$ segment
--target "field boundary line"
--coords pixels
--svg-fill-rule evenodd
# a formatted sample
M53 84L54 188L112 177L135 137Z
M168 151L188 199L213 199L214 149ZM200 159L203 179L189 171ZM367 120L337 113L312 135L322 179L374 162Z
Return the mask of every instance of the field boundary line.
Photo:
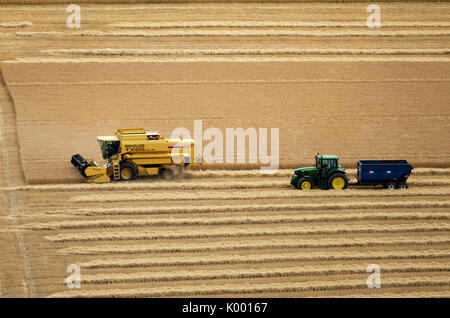
M17 133L16 118L16 112L12 97L8 89L0 67L0 94L4 96L0 96L0 128L2 131L0 134L0 146L2 149L3 176L5 184L9 185L17 183L22 184L25 180L23 172ZM27 251L22 233L16 231L14 234L19 256L19 262L22 266L23 270L23 283L25 296L36 297L35 287ZM8 205L9 215L14 226L19 226L18 215L18 210L19 202L15 193L11 192L6 195ZM17 160L20 168L12 174L11 171L11 149L18 154L13 153L12 159ZM10 131L5 132L6 124L7 119L10 125ZM6 119L7 113L4 107L9 107L10 116ZM15 146L13 141L7 139L15 138Z
M6 185L10 186L25 185L25 178L22 163L18 139L17 120L17 116L13 98L9 90L2 71L0 62L0 100L5 102L1 105L2 111L1 117L2 141L2 146L4 166L5 166L4 175ZM19 168L14 170L14 173L11 173L11 160L19 162L18 163ZM6 129L7 122L9 126L7 132Z

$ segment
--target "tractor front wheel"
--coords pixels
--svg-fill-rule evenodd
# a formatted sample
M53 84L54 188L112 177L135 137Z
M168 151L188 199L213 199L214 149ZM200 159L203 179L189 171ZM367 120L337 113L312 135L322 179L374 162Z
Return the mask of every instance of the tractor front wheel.
M336 190L346 189L348 186L348 182L347 178L344 174L338 173L336 173L330 177L328 184L329 189L338 189Z
M125 161L120 164L120 176L121 180L128 181L133 180L135 179L137 174L137 170L135 166L132 163Z
M311 179L307 178L302 178L298 181L297 185L297 189L302 190L309 190L313 188L313 183Z

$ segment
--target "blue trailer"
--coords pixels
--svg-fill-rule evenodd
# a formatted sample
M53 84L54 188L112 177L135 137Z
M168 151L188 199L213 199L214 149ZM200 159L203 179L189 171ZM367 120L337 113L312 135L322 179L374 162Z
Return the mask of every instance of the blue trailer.
M354 185L383 185L387 189L393 190L398 188L405 189L408 187L407 180L414 168L405 160L358 160L357 165L357 183Z

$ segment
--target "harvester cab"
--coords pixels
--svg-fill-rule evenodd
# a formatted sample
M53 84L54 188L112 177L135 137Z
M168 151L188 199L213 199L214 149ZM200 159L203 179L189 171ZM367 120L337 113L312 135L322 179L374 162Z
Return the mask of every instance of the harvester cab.
M120 144L120 140L115 136L105 136L101 137L97 137L97 140L99 144L102 153L103 159L108 159L115 155L119 152Z
M200 163L198 160L195 160L194 140L190 139L166 139L160 136L159 132L146 132L144 129L139 128L135 129L119 129L114 136L102 136L97 138L103 158L109 161L103 168L92 160L86 160L79 154L72 156L72 163L89 182L97 183L100 182L108 182L112 179L117 180L132 180L141 175L159 175L167 180L172 179L175 175L175 170L180 172L183 167Z
M315 157L315 166L301 168L295 169L294 174L291 179L291 184L301 190L307 190L316 187L323 189L344 189L348 187L348 181L345 170L339 166L339 158L334 155L323 155L317 154Z

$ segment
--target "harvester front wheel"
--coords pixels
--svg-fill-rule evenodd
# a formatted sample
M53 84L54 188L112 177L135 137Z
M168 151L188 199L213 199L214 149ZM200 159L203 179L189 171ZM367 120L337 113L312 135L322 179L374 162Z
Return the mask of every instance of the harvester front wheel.
M125 161L120 164L120 174L121 180L127 181L132 180L133 180L136 178L137 172L136 168L132 163Z
M302 190L309 190L313 188L313 183L311 179L307 178L302 178L298 181L297 185L297 189Z
M339 173L335 173L337 174L332 175L329 180L329 184L328 184L330 189L338 189L336 190L346 189L348 186L348 182L347 177L343 174Z

